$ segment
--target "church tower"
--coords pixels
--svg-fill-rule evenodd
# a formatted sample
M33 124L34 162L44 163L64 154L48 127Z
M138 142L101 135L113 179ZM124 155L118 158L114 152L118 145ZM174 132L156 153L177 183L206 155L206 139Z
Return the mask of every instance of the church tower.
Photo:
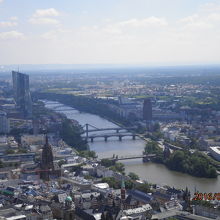
M124 179L122 176L121 187L121 199L123 202L126 198L126 192Z
M41 164L40 163L41 170L40 174L41 179L46 180L44 181L49 181L49 175L54 169L53 158L53 154L51 146L48 141L48 137L46 134L46 139L45 144L42 151Z

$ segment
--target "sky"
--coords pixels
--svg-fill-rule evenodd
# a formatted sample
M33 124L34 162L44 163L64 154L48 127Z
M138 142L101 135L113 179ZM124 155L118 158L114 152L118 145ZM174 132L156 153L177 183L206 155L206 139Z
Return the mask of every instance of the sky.
M167 64L171 65L214 64L220 64L220 0L0 0L0 65L19 64L127 64L162 65Z

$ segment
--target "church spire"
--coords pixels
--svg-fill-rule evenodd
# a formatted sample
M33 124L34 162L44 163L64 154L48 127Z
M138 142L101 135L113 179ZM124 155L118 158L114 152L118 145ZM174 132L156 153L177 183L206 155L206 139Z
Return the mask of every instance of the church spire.
M121 184L121 199L124 200L125 200L126 196L125 184L124 177L122 177Z
M123 177L122 176L121 185L121 189L125 189L125 182Z
M48 138L47 134L46 133L45 140L45 145L49 146L47 145L49 145Z
M51 146L49 143L47 134L45 137L45 145L43 146L41 160L41 178L48 181L49 179L49 173L54 170L53 159L53 154Z

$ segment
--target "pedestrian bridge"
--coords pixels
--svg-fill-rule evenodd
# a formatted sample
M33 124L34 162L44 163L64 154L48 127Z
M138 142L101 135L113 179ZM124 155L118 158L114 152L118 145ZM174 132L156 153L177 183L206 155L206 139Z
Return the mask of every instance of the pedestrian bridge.
M133 155L127 156L123 156L119 157L117 156L110 158L102 158L105 159L117 161L127 160L136 159L142 159L140 158L147 160L145 161L152 159L156 157L156 154L143 154L145 155L141 154L143 155L137 155L131 156Z

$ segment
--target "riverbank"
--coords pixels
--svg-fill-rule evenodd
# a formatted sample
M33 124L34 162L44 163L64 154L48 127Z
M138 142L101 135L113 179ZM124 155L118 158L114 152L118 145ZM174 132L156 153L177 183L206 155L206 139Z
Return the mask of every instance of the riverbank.
M109 103L104 100L100 99L96 99L83 96L76 96L68 94L64 94L47 92L36 92L31 95L37 99L43 99L55 101L59 101L61 103L71 107L75 108L81 112L83 112L98 115L110 121L115 121L113 122L122 126L129 126L130 122L122 117L119 116L115 111L111 110L108 106Z
M195 192L195 189L201 192L215 192L219 191L220 187L220 178L215 179L201 178L191 176L187 174L182 173L170 170L161 164L153 163L143 163L141 159L133 159L135 160L123 161L125 165L125 173L133 172L139 175L140 178L149 182L164 185L168 185L172 187L185 189L187 185L191 192ZM121 156L130 155L132 156L141 154L143 151L146 143L142 140L137 139L135 141L130 138L123 138L123 141L118 141L118 138L113 138L107 142L102 139L97 139L93 143L89 143L90 149L96 152L99 158L110 158L113 154ZM99 116L92 114L80 112L75 109L71 109L71 107L69 111L66 111L67 106L64 106L60 103L50 102L48 101L46 105L49 109L54 109L58 106L62 106L58 110L64 114L70 119L73 119L78 121L81 125L88 123L93 125L99 128L110 128L114 127L114 124ZM62 108L64 111L62 112Z
M182 151L177 153L175 151L168 159L167 155L165 159L162 151L158 146L156 151L146 152L146 147L145 149L145 153L152 153L157 155L155 160L152 161L154 162L158 162L162 163L170 169L173 170L184 173L187 173L193 176L211 178L216 178L217 174L216 169L212 166L208 164L209 160L205 158L201 157L201 155L195 153L195 155L188 152L188 155L187 153ZM70 100L73 100L72 101L77 99L77 97L69 95L59 95L55 96L50 93L43 93L39 95L42 96L52 96L53 101L56 97L60 103L64 104L69 103L66 105L74 107L76 106L74 104L70 105ZM68 125L68 129L66 128L66 132L62 134L66 138L67 142L67 143L71 143L71 134L70 129L74 130L69 126ZM103 118L104 118L109 121L110 121L120 127L124 127L124 124L120 123L113 118L109 116L104 115ZM139 135L139 137L146 141L146 137ZM101 105L96 103L96 100L92 100L95 101L93 105L97 107L96 105ZM86 99L83 101L91 102L90 98L89 101ZM85 104L81 104L82 107ZM104 106L98 106L101 108ZM182 156L183 153L186 156ZM64 126L64 128L67 127L67 126Z
M209 159L204 157L202 153L198 151L193 152L187 151L183 151L178 150L171 153L169 149L167 148L166 147L164 151L161 149L156 141L150 141L150 142L146 144L145 150L144 154L154 154L157 156L151 161L153 161L164 164L167 167L172 170L178 171L179 172L186 173L193 176L199 177L212 178L216 178L217 176L216 168L214 166L210 165L210 161Z

